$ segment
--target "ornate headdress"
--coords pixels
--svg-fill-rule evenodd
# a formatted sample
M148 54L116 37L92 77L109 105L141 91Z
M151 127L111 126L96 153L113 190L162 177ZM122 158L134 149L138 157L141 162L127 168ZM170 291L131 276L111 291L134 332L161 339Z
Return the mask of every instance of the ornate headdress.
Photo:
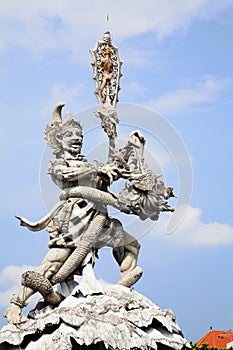
M64 131L70 128L76 128L80 130L80 136L83 137L82 132L82 127L80 123L76 120L74 119L73 115L69 112L66 113L66 118L64 122L62 122L62 114L61 116L62 109L65 105L66 104L62 102L58 104L57 104L54 109L52 115L52 121L50 125L46 125L45 134L45 139L47 144L52 148L53 148L53 153L57 155L61 152L61 144L59 141L59 135L62 139L62 133L63 135Z

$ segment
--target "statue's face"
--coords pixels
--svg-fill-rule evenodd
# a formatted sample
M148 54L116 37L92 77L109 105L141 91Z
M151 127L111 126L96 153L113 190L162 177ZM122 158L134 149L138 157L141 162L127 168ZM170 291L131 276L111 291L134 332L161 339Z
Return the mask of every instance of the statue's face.
M81 129L72 127L67 129L63 132L61 143L63 150L65 150L73 154L80 154L82 146L82 135L80 134L80 130Z

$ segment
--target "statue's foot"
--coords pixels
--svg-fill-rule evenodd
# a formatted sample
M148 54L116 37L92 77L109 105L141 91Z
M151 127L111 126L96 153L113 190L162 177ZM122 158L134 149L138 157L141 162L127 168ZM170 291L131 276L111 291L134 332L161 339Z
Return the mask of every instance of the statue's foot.
M54 291L51 292L51 293L45 296L44 297L47 303L56 306L54 305L58 305L62 300L63 299L62 296Z
M141 278L143 271L140 266L136 266L133 270L127 271L123 274L122 274L121 278L118 282L118 285L121 285L126 287L130 287L134 284Z
M4 313L3 316L7 318L8 322L11 324L18 324L26 322L28 319L22 314L22 310L19 306L12 303L9 306Z

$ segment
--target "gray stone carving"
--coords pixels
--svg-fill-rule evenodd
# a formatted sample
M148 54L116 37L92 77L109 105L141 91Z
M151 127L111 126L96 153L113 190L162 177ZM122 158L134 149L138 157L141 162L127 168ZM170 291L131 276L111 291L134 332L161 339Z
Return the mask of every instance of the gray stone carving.
M52 180L62 189L62 200L43 218L35 223L30 223L27 219L17 216L22 225L33 231L41 230L47 227L50 236L49 245L50 249L42 263L36 270L36 274L30 274L31 280L27 277L27 283L22 279L22 288L17 297L13 296L11 303L5 313L10 323L17 324L27 320L20 312L29 297L36 291L41 291L40 283L45 279L52 285L65 281L72 274L81 273L83 262L90 252L93 263L97 250L104 246L109 246L113 248L113 254L121 269L121 277L119 284L130 286L140 278L142 271L137 265L137 259L140 245L131 235L124 231L122 225L118 220L108 217L106 207L109 202L116 203L116 207L120 207L118 202L112 193L105 192L113 178L119 178L121 169L115 164L90 164L81 153L82 139L82 129L80 123L76 121L69 112L66 117L66 121L62 122L61 111L64 104L60 103L53 111L51 125L47 126L45 136L47 143L53 148L56 158L49 163L49 170ZM47 294L47 302L53 300L60 302L59 296L42 293L45 298ZM80 188L80 192L74 192L75 188ZM73 196L68 195L73 190Z
M49 162L48 171L52 180L61 190L59 201L45 216L36 222L32 222L20 216L16 216L22 225L32 231L39 231L46 228L50 236L48 244L49 250L38 268L24 273L21 280L22 287L18 294L12 296L9 306L4 314L10 324L0 332L0 340L8 350L7 343L18 347L24 344L25 349L50 348L52 338L48 334L38 338L36 342L27 340L29 335L53 325L56 333L53 349L72 349L72 339L79 345L100 344L98 348L125 349L156 349L158 343L180 349L186 342L173 318L175 314L163 311L143 297L128 288L135 284L142 275L142 270L137 264L140 245L134 237L125 231L120 221L108 215L108 204L125 213L138 216L142 220L157 220L162 211L175 211L168 203L168 199L174 196L172 187L165 187L158 174L154 174L145 162L144 155L145 138L140 130L132 131L124 147L120 149L117 140L117 125L119 121L116 108L120 86L121 66L117 48L112 45L110 32L106 32L91 52L93 60L95 92L98 102L98 107L95 114L101 121L101 125L109 140L108 158L105 165L98 161L90 163L81 152L83 141L82 125L67 111L65 121L62 117L63 102L58 104L53 110L51 124L46 126L45 139L56 157ZM105 286L96 281L92 271L98 251L105 246L112 247L113 255L119 266L121 275L118 286ZM26 306L29 298L34 292L39 292L43 298L29 315L29 319L23 315L22 308ZM111 184L119 179L125 179L125 186L120 193L112 193ZM116 332L133 335L127 339L112 336ZM77 286L74 275L82 275L81 284ZM64 338L64 348L59 344L61 333ZM153 321L159 326L154 330ZM99 334L93 338L94 331ZM177 334L172 330L176 326Z

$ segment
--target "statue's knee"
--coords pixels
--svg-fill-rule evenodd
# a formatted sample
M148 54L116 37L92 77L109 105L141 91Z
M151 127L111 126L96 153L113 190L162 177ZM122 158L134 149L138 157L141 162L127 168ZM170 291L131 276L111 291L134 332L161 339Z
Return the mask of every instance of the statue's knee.
M45 277L48 279L50 279L59 269L61 265L62 264L58 262L54 262L52 263L48 261L47 262L35 269L35 273L36 272Z

